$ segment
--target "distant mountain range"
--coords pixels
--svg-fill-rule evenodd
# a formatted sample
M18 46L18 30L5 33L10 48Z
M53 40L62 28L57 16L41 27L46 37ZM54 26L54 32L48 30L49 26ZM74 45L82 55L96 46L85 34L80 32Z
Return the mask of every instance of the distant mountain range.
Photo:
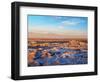
M81 38L86 39L87 37L87 36L83 34L84 35L71 34L73 35L69 34L65 33L67 34L59 34L53 33L49 33L43 32L45 33L33 32L29 32L28 34L28 38L52 38L56 39L54 38L58 39L71 38L78 38L83 39Z

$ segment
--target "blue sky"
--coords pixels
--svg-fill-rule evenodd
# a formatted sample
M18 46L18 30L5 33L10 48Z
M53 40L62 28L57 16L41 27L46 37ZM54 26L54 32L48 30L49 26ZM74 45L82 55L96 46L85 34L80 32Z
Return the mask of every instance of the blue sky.
M43 15L45 16L41 15L28 15L27 19L28 21L28 28L29 32L31 32L38 31L42 33L42 32L55 33L62 33L63 34L64 33L65 34L66 32L71 33L72 36L72 33L78 35L82 34L85 35L86 35L87 31L88 23L88 18L86 17L81 17L67 16L47 16Z

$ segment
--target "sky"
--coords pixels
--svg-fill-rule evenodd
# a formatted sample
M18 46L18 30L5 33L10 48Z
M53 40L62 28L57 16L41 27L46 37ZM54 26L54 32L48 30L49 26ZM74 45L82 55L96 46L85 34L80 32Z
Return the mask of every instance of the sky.
M88 19L87 17L83 17L69 16L55 16L39 15L28 15L27 18L29 38L49 38L47 37L52 38L86 38L87 36Z

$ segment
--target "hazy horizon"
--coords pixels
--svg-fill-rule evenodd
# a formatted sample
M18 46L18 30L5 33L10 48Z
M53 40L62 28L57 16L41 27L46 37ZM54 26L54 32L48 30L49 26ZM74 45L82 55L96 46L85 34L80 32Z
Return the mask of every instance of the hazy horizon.
M87 38L87 28L88 18L86 17L79 17L63 16L50 16L34 15L28 15L28 38L62 38L60 39L65 38Z

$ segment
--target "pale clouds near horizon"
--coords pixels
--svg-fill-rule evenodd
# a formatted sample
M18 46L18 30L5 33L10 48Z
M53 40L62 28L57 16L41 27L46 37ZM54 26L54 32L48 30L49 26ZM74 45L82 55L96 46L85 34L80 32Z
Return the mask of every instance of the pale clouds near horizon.
M32 38L40 38L42 37L49 38L47 37L52 38L83 38L81 37L86 38L87 36L87 32L83 31L80 31L76 30L78 31L70 30L64 30L63 27L59 26L61 27L55 28L52 27L52 28L41 27L39 30L38 27L32 28L30 29L29 33L29 37Z

